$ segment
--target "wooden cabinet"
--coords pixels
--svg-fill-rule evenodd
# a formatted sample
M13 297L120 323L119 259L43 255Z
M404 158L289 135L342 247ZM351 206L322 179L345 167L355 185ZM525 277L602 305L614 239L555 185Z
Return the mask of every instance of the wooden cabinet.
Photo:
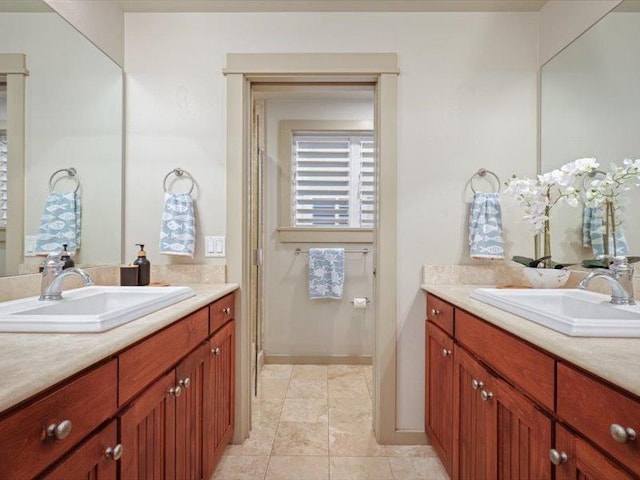
M216 465L232 435L234 424L234 403L235 383L234 379L235 349L235 326L234 321L230 321L225 326L212 336L209 342L210 361L209 366L209 378L205 400L205 410L204 423L206 432L205 451L205 478L209 478L213 473Z
M454 348L452 339L432 323L428 323L426 341L427 362L425 370L426 378L425 413L425 429L434 447L442 460L447 471L451 476L451 467L453 443L453 391L454 361L453 354Z
M557 424L555 447L550 454L556 464L555 475L556 480L631 480L635 478L629 474L584 440Z
M43 477L43 480L78 480L82 479L93 480L117 480L117 461L120 457L122 445L117 443L117 427L115 419L93 435L55 468Z
M83 373L24 406L0 418L0 479L5 480L25 480L38 477L54 480L86 479L97 480L162 479L199 480L210 477L232 434L234 425L235 345L233 314L234 293L206 306L119 353L112 359Z

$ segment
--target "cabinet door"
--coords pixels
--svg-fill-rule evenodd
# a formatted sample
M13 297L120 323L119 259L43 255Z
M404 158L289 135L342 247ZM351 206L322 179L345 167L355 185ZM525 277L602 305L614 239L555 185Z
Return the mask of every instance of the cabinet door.
M552 428L552 420L535 407L533 403L505 382L492 376L488 383L481 392L481 397L490 411L490 458L489 471L497 471L497 479L551 479L551 465L548 459L548 455L551 444Z
M176 389L175 371L173 370L153 384L136 399L132 403L129 409L120 415L121 439L124 449L121 461L121 479L143 479L147 480L170 479L175 478L175 395Z
M556 480L632 480L634 477L627 473L620 467L615 464L600 452L585 441L559 425L556 425L556 447L554 452L559 460L556 468Z
M489 372L485 369L462 348L454 346L454 403L453 416L454 420L453 459L452 467L454 479L479 480L489 479L494 480L496 476L495 463L490 461L489 443L490 423L492 416L491 410L482 399L480 394L490 378Z
M78 448L73 454L44 476L42 480L116 480L117 476L116 464L118 455L112 452L118 452L117 445L117 427L115 419Z
M176 368L177 383L182 389L181 395L176 400L176 478L200 480L202 476L203 417L204 387L209 359L209 350L207 344L203 344L180 363Z
M209 347L210 351L208 380L205 392L205 415L204 419L205 429L205 478L209 478L213 473L216 463L222 454L233 433L234 422L235 356L235 344L234 321L230 321L214 335L210 338Z
M439 455L447 471L451 476L451 468L453 441L453 347L453 340L431 322L426 322L426 360L425 371L426 377L425 408L425 429L433 446Z

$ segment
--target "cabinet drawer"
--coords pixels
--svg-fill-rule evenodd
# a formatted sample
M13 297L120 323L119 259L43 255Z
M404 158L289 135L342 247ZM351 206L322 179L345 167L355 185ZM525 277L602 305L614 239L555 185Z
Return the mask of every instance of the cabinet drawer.
M576 429L603 448L620 462L633 470L636 474L640 475L640 402L624 395L602 383L585 375L561 363L558 366L558 390L557 407L558 415ZM636 433L636 439L627 443L620 443L613 438L610 429L614 424L633 429Z
M116 411L117 405L117 362L113 360L108 363L87 373L54 391L43 398L0 421L0 475L4 479L24 479L31 478L72 448L77 443ZM61 427L69 425L70 421L70 431L67 436L58 440L47 434L48 427L57 425Z
M209 332L212 334L230 320L234 318L235 299L235 295L232 293L216 301L210 305L210 328Z
M177 323L145 340L119 356L119 405L123 405L146 386L174 365L208 336L208 326L209 316L208 307L205 307L184 318Z
M554 410L555 380L555 360L522 341L461 310L456 310L456 338L470 350L483 359L492 369L501 374L540 403L550 411Z
M453 336L454 332L454 310L453 306L442 300L428 293L427 294L427 320L437 325L450 335Z

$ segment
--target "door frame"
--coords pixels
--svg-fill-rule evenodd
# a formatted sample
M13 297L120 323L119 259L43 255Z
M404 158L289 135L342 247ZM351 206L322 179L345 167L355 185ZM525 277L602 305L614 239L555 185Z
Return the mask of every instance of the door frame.
M374 287L375 316L374 321L374 429L377 441L382 444L413 443L416 436L407 436L396 430L397 230L397 78L399 73L396 53L333 54L315 53L310 54L227 54L227 66L223 71L227 81L227 191L226 224L227 246L227 281L239 285L239 294L236 298L236 320L239 326L236 338L236 425L233 442L240 443L249 435L251 415L251 331L248 294L251 262L250 237L249 169L251 137L251 82L283 82L294 83L317 82L375 82L375 122L377 159L377 218L375 230Z

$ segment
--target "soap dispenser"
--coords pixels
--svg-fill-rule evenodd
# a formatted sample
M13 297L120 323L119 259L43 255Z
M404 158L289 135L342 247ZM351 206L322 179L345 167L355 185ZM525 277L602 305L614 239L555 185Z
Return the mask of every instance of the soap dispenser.
M64 244L62 245L64 249L61 255L60 260L64 263L63 270L68 268L72 268L75 267L75 263L70 254L67 250L68 244Z
M150 263L146 256L146 252L144 250L144 244L135 244L140 247L140 251L137 254L137 259L132 263L138 266L138 286L147 286L150 282Z

